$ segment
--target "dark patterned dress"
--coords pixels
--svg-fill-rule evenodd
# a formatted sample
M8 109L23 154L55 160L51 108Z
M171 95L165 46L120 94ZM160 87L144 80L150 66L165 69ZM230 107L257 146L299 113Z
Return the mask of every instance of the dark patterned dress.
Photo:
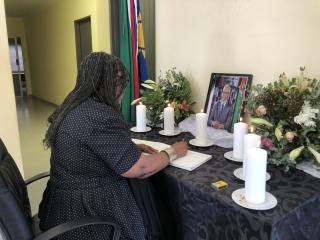
M139 158L141 153L131 139L121 114L105 104L89 99L71 111L61 123L54 143L52 147L51 162L51 176L46 189L39 209L40 225L41 229L45 230L61 223L87 216L106 216L113 217L120 226L121 230L121 239L132 240L146 239L146 231L143 222L143 218L130 186L129 180L121 176L134 165ZM82 228L63 235L57 239L72 239L76 240L87 239L106 239L111 232L111 228L100 225Z

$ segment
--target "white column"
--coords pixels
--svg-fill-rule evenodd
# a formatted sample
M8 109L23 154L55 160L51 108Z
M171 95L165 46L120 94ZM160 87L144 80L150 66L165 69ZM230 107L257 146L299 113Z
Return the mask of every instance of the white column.
M246 165L247 151L251 148L255 148L260 147L261 139L261 137L255 134L251 133L250 134L246 134L244 137L244 141L243 156L243 175L245 176L246 169Z
M196 115L196 140L197 144L206 144L207 142L207 126L208 116L205 112L204 114L202 109L201 112L197 114Z
M267 151L259 148L252 148L247 151L246 167L245 182L245 197L247 201L256 204L260 204L265 201L266 183L266 179L267 157Z
M174 108L169 104L168 103L168 108L167 106L164 110L164 133L168 135L173 135L174 133Z
M140 102L139 105L136 106L136 125L137 131L146 131L146 106L144 105Z
M236 159L241 159L243 158L244 142L244 137L248 132L248 124L247 124L243 122L239 122L234 124L233 144L233 157L238 158Z

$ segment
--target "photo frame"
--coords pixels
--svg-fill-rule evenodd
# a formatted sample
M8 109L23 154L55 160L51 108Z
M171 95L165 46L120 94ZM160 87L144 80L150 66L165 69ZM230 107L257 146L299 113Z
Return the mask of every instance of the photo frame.
M212 73L208 90L205 106L205 111L208 115L208 126L219 129L225 129L229 131L229 132L233 132L234 123L238 122L244 108L244 100L248 93L250 89L252 82L253 75L249 74Z

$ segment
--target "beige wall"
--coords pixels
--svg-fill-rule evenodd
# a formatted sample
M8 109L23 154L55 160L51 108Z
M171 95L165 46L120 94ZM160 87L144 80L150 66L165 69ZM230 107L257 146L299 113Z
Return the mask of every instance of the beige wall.
M8 150L15 160L22 174L23 174L23 170L21 154L17 119L15 99L9 57L8 41L7 32L5 13L4 6L4 1L0 0L0 66L0 108L1 112L0 123L0 137L4 142L7 146Z
M23 58L25 70L26 83L27 87L27 91L28 95L32 95L31 81L29 68L29 64L28 53L26 36L25 29L24 19L22 18L7 18L6 21L7 21L7 25L8 37L19 37L21 38L23 53Z
M97 24L96 28L97 30L96 34L97 42L96 46L93 46L93 50L98 51L104 51L110 53L111 53L111 45L110 30L111 32L109 20L110 19L109 0L96 0L96 18L95 23ZM93 21L92 24L93 26Z
M301 64L306 66L306 73L311 76L320 77L320 66L319 62L320 48L320 30L319 26L320 20L320 0L314 0L303 1L299 0L230 0L226 1L216 0L162 0L156 2L156 65L157 73L174 65L180 70L192 77L193 94L197 103L194 110L198 110L204 105L211 72L250 73L254 75L253 83L265 83L275 80L279 74L284 71L289 75L297 75Z
M26 29L28 45L30 65L30 69L32 78L32 89L33 95L55 104L60 104L68 93L74 87L77 72L74 21L83 18L87 16L91 16L93 51L105 51L110 52L109 15L109 10L108 1L98 0L60 0L59 2L45 9L34 16L26 19Z

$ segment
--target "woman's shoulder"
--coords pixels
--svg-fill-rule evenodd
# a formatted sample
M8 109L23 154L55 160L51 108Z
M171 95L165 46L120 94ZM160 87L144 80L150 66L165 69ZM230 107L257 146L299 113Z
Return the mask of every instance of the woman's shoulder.
M59 132L63 132L69 134L73 136L75 135L82 139L87 138L93 132L102 131L106 129L128 129L128 126L124 120L120 112L116 111L111 107L105 104L97 102L93 100L86 100L70 112L62 122L61 126L59 128Z
M88 99L78 107L78 114L76 115L82 115L89 122L94 125L103 123L108 125L113 123L116 122L120 124L125 124L125 122L120 111L115 110L115 109L108 105L94 100L92 99Z
M118 112L110 106L104 103L96 101L91 98L89 98L81 104L79 105L79 109L84 111L85 112L93 114L106 115L114 115L119 117L121 116L119 112Z

